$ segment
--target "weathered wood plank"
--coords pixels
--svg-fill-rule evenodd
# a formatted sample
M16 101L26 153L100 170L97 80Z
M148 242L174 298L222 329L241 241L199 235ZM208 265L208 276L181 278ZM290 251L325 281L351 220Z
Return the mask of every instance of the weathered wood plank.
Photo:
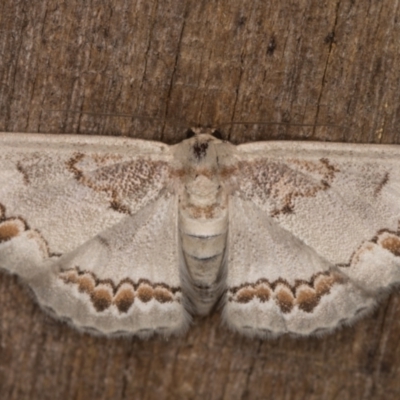
M213 1L169 0L162 2L101 1L49 1L4 0L0 7L0 131L121 135L162 140L169 143L181 141L189 124L216 125L233 121L256 121L335 125L318 127L251 125L222 126L225 136L237 143L260 139L297 139L400 144L400 45L399 4L389 0L373 2L299 0L295 1ZM272 341L249 340L233 334L220 325L218 313L207 319L196 319L193 327L186 336L169 340L105 339L83 335L45 316L16 278L0 273L0 398L10 399L266 399L306 398L311 399L398 399L400 395L400 297L396 292L369 318L326 337L297 340L287 337ZM137 115L141 118L105 116L100 113ZM69 113L65 111L82 111L96 114Z

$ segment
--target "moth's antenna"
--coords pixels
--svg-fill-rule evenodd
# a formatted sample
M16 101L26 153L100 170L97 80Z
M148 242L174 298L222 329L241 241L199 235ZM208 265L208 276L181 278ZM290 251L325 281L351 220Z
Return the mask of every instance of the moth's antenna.
M326 124L304 124L300 123L282 122L277 122L255 121L246 121L242 122L236 121L232 121L234 122L226 122L219 124L220 127L230 125L277 125L292 126L313 127L321 127L326 126L324 127L348 128L345 126Z
M77 110L50 109L45 111L52 112L60 112L77 114L88 115L103 116L120 117L133 118L140 117L133 114L115 113L94 112L90 112L90 111L86 112ZM139 118L145 119L149 119L162 120L159 118L155 117L143 116L143 115Z
M180 119L176 118L165 118L155 117L143 115L130 114L120 113L114 113L94 112L90 112L75 110L50 109L45 111L52 112L61 112L77 114L86 115L102 116L117 117L121 117L126 118L147 120L167 122L166 121L176 122L185 126L192 126L197 124L189 124L187 120Z

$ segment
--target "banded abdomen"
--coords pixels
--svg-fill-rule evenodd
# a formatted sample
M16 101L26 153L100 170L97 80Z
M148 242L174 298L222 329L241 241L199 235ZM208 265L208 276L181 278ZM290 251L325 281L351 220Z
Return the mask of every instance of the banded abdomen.
M201 175L194 182L196 190L189 187L180 204L179 223L182 248L186 270L186 279L190 286L187 294L198 315L204 315L208 313L220 296L223 290L223 265L226 243L228 224L228 210L226 198L219 184ZM198 188L202 189L199 195Z

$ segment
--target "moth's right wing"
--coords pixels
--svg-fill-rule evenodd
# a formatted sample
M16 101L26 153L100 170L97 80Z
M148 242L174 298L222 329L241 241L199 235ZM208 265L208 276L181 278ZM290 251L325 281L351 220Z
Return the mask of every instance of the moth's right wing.
M394 284L400 284L400 146L389 146L291 142L263 142L238 146L236 151L237 163L225 170L233 188L229 212L229 235L227 249L227 301L225 307L225 317L230 326L249 335L265 336L286 333L305 335L327 332L344 323L350 323L372 309L382 295Z

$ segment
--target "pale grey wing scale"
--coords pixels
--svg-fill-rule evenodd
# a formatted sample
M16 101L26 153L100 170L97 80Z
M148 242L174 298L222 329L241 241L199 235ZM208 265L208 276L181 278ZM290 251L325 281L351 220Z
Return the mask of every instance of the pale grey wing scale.
M277 335L286 332L303 335L328 331L345 322L351 322L373 307L381 293L400 280L400 150L395 146L359 146L311 143L261 143L238 147L239 170L230 173L237 189L231 198L228 249L228 270L225 318L230 325L242 332L259 336Z
M181 300L179 277L180 256L178 249L177 224L177 201L169 186L171 156L168 146L152 142L106 138L18 134L14 135L0 135L0 205L0 263L1 267L24 278L35 292L41 304L80 327L91 328L103 333L120 332L145 335L154 331L162 331L166 334L182 329L188 324ZM158 252L153 250L158 246L163 250Z

